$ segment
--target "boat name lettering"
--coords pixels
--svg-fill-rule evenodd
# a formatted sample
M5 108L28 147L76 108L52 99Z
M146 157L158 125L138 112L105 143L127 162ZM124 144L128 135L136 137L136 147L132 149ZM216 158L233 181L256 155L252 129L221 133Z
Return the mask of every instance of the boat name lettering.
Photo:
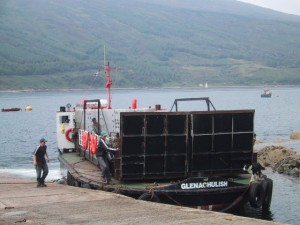
M181 185L181 189L193 189L210 188L227 187L228 187L228 181L212 181L210 182L205 182L189 183L182 183Z

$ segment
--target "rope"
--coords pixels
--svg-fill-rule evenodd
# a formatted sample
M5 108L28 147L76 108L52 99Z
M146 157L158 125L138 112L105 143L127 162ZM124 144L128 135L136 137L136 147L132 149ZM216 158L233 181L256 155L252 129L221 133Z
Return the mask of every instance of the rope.
M166 192L163 192L164 195L168 198L179 206L183 206L173 198L169 196Z
M101 109L102 116L105 124L106 130L109 134L109 132L108 127L103 113L103 109Z
M220 212L226 212L231 209L239 203L244 199L244 195L249 191L250 187L250 185L246 190L245 192L244 192L234 200L231 204L224 208L225 209L220 210Z
M113 193L120 194L121 186L117 186L113 192Z

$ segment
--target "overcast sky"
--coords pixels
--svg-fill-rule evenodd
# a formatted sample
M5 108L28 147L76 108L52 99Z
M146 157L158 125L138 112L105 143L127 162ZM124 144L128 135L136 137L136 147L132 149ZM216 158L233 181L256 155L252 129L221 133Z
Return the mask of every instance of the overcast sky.
M263 7L268 8L286 13L298 15L300 16L300 0L238 0L240 1L249 3Z

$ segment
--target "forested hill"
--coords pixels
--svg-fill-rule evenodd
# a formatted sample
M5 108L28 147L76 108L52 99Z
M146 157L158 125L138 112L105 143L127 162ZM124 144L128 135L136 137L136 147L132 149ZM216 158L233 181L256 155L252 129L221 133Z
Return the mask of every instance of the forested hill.
M112 73L113 87L143 87L198 86L207 82L211 85L271 85L300 84L300 17L280 13L231 0L90 0L0 0L0 90L75 88L87 88L104 87L105 75L102 71L96 76L98 69L103 67L104 56L103 52L106 45L106 59L114 69Z

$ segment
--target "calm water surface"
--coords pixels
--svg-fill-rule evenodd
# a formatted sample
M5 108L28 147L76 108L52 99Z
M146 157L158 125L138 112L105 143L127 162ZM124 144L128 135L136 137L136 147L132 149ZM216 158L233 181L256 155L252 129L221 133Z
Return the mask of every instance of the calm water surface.
M267 145L280 145L292 148L300 154L300 141L291 141L288 136L293 132L300 132L300 102L297 98L300 94L300 87L272 88L273 98L260 98L261 88L227 88L187 89L166 89L144 90L113 90L112 101L113 108L128 108L131 104L133 98L137 98L138 106L147 108L159 104L164 108L170 109L175 98L209 97L217 109L255 109L255 131L259 140L264 142L254 148L259 149ZM74 105L85 99L106 99L106 90L92 91L71 91L49 92L26 92L0 93L0 108L20 107L24 109L28 105L32 105L33 111L29 112L22 111L18 112L0 113L1 126L0 131L0 173L10 173L33 179L35 178L35 171L32 165L31 154L41 137L45 137L48 141L48 153L52 159L49 165L50 173L46 179L53 180L61 178L59 163L57 157L55 115L60 106L64 106L68 103ZM237 214L292 224L300 224L300 191L300 179L277 174L270 171L265 172L274 182L273 198L270 213L264 216L261 211L247 209ZM202 105L184 103L179 108L188 110L199 109Z

